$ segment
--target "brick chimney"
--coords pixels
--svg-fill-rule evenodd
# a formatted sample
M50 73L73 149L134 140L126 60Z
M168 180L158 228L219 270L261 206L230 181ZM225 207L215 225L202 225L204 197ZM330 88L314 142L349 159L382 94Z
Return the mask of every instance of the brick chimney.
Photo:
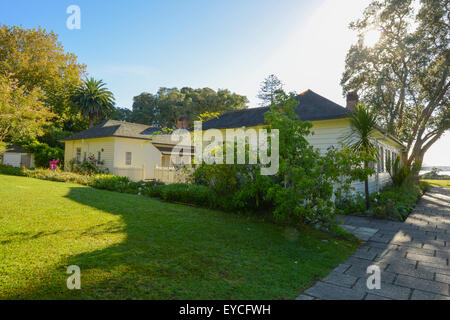
M359 101L359 99L358 95L356 91L352 91L347 93L346 102L347 100L346 108L352 111L356 110L356 107Z
M189 123L188 117L186 116L182 116L178 118L177 123L177 128L180 129L188 129Z

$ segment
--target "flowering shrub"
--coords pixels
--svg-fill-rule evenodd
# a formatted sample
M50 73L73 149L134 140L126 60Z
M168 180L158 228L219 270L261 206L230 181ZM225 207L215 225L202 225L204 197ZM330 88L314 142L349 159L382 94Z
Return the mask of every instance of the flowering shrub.
M408 176L405 180L399 187L394 184L387 186L380 191L371 195L371 208L367 211L362 196L358 195L337 202L338 213L372 216L387 219L404 221L408 215L414 208L417 202L424 193L429 190L430 186L426 183L420 182L412 176Z

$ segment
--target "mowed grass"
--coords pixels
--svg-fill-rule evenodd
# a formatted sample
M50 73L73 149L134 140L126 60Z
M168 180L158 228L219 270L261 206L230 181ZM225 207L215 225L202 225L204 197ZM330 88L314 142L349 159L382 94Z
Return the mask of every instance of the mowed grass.
M450 180L435 180L427 179L423 179L420 181L424 181L434 186L445 187L450 188Z
M293 299L318 279L327 275L333 267L344 261L357 247L357 243L338 239L324 233L307 229L298 231L264 222L249 217L163 202L149 198L94 189L74 184L38 180L29 178L0 175L0 299ZM68 290L66 284L68 265L78 265L81 269L81 290Z

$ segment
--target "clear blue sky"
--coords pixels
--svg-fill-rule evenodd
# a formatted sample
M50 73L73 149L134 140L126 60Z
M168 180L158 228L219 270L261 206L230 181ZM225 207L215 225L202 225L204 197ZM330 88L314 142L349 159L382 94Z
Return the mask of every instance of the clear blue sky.
M344 66L344 59L350 44L355 41L355 35L348 30L348 23L358 17L370 0L292 0L154 1L144 0L114 1L62 0L44 1L15 0L0 2L0 23L33 28L40 26L58 34L65 49L77 55L78 61L86 64L88 73L96 78L104 80L115 95L117 106L131 108L133 97L144 91L155 92L160 87L209 87L213 89L225 88L248 97L251 107L259 105L256 96L260 82L270 73L276 74L284 83L287 90L301 91L310 89L340 104L344 104L339 83ZM450 136L448 135L430 150L424 162L431 165L450 165ZM66 29L67 7L74 4L81 8L81 30Z

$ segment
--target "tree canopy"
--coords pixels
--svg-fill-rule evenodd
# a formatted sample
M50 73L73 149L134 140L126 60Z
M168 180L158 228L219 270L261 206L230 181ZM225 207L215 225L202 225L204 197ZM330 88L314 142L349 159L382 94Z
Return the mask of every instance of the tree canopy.
M49 107L45 106L41 99L43 94L37 89L27 90L24 86L20 86L16 80L0 73L0 143L4 145L3 141L7 139L14 142L33 139L44 134L44 126L49 125L56 115L50 111Z
M350 91L357 90L363 101L373 106L375 111L379 114L379 124L406 143L407 149L403 161L409 164L421 164L425 153L450 127L450 82L449 73L450 47L450 27L449 23L450 1L442 0L415 1L411 0L379 0L371 3L365 10L362 18L352 23L349 27L358 33L360 39L350 49L347 55L345 69L341 82L344 94ZM376 44L370 47L364 43L364 36L371 30L379 30L380 37Z
M58 115L55 125L61 128L74 126L74 122L79 122L78 112L71 109L70 98L76 86L80 84L82 76L85 72L86 66L77 62L77 57L72 53L65 52L56 34L39 28L35 29L27 29L16 26L0 25L0 74L7 75L17 80L17 85L29 93L38 89L41 93L40 100L47 106L52 107L52 111Z
M133 98L132 112L130 112L125 109L118 109L113 116L114 119L134 122L161 127L174 128L179 117L184 116L188 117L190 124L194 121L198 119L200 115L206 112L215 113L223 113L229 111L247 108L247 97L233 93L225 89L220 89L216 91L209 88L196 89L185 87L181 89L175 88L169 88L161 87L156 94L144 92Z
M89 127L93 126L95 122L103 119L114 112L114 97L111 91L108 90L105 86L106 84L101 80L95 80L93 77L83 80L82 84L78 86L72 98L73 101L85 118L89 119Z

